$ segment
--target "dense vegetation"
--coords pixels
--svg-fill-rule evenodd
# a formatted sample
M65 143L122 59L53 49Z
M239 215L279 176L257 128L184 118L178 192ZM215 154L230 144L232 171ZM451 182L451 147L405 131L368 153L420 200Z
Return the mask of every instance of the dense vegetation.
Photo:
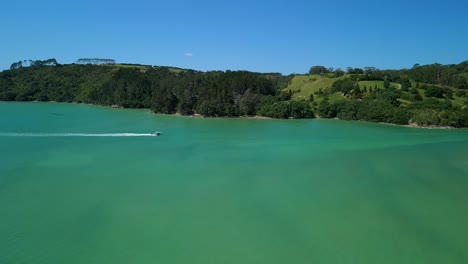
M468 87L468 61L455 65L415 65L412 69L396 70L379 70L373 67L360 68L335 69L318 66L313 66L308 75L294 75L286 76L276 73L261 74L244 71L220 71L202 72L176 68L129 64L116 64L112 59L79 59L77 64L61 65L52 60L33 62L24 67L23 63L15 63L11 69L0 73L0 100L9 101L51 101L88 103L129 108L148 108L158 113L212 116L252 116L256 115L277 118L311 118L317 115L324 118L335 118L399 124L415 124L423 126L439 126L468 127L467 91Z
M411 69L382 71L372 67L367 67L363 69L347 68L347 74L343 76L341 69L334 70L318 66L312 67L310 71L309 81L305 80L302 86L297 84L296 77L292 80L294 91L301 94L298 98L309 98L316 107L316 111L319 116L326 118L336 118L350 120L361 120L373 122L381 122L397 124L413 124L421 126L435 126L468 127L468 98L467 94L468 84L467 76L468 70L468 62L464 62L457 65L443 65L437 64L422 66L416 65ZM319 88L313 84L322 84L327 83L332 83L327 87ZM307 91L300 91L304 87Z
M184 70L165 67L153 67L134 65L120 65L116 66L98 65L75 65L60 65L52 67L41 66L23 67L5 71L0 74L0 100L9 101L48 101L90 103L128 108L149 108L158 113L172 114L177 112L184 115L199 114L205 116L247 116L256 115L260 110L266 116L287 118L292 117L297 118L314 117L309 103L290 102L290 94L281 92L289 83L290 77L275 73L267 74L254 73L243 71L225 71L201 72L190 70ZM268 106L279 110L281 114L268 110Z

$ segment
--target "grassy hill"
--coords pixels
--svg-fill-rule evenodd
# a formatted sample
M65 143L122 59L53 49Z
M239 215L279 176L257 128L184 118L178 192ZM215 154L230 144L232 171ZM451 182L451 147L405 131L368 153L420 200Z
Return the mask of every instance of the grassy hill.
M322 77L318 75L296 75L291 81L287 88L284 90L291 90L294 92L293 99L308 99L310 95L316 92L320 89L324 90L330 88L333 83L337 80L344 77L336 78Z
M312 93L314 100L310 103L316 111L317 107L322 104L325 100L332 104L338 103L341 101L348 101L351 99L358 99L352 94L345 94L341 92L334 92L330 90L332 86L336 81L352 77L348 74L337 78L334 78L329 76L311 75L297 75L292 78L287 87L283 89L283 91L292 92L292 100L304 100L309 101ZM460 90L453 87L441 86L435 86L441 89L447 89L452 91L452 96L449 100L445 95L441 98L432 98L442 103L448 100L456 107L466 108L468 105L468 98L465 93L459 93ZM364 98L370 95L370 90L374 90L377 86L377 90L385 91L384 81L357 81L362 92L363 93L360 98ZM402 91L401 92L402 85L395 82L390 82L390 87L393 87L400 91L400 98L397 99L400 104L404 107L413 107L415 103L418 104L413 98L410 91ZM427 83L417 82L411 81L411 87L415 88L421 97L421 100L432 99L426 96L426 90L418 87L426 87L431 85ZM357 77L359 80L360 76Z
M335 81L349 77L345 75L337 78L323 77L319 75L296 75L291 81L289 85L283 90L291 90L294 92L293 99L308 99L311 94L313 94L321 89L324 90L330 88ZM368 88L372 88L376 87L380 89L384 89L384 81L358 81L359 85L362 89L365 85ZM401 88L401 85L397 83L392 82L389 84L397 88Z

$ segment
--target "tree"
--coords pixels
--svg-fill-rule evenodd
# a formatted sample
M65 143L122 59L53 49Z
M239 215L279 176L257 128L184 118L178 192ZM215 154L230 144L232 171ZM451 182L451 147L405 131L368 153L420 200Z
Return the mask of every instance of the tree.
M458 89L468 89L468 83L466 78L462 76L459 76L456 81L455 86Z
M414 113L411 119L411 122L421 126L435 126L439 125L440 121L440 119L437 111L435 110L429 109L431 110L418 110L414 111Z
M369 66L368 67L364 67L364 73L368 74L372 74L376 72L377 71L379 70L375 67Z
M384 83L384 88L388 89L390 87L390 83L388 79L389 78L385 78Z
M326 68L327 67L316 65L318 66L312 66L309 71L309 74L312 75L319 75L331 72Z
M446 90L445 88L445 95L447 99L453 99L453 93L451 89L447 88Z
M425 92L425 96L428 97L443 98L444 90L441 88L434 86L428 86Z
M16 69L23 67L32 67L37 66L35 67L44 66L55 66L59 65L55 58L50 58L52 59L42 60L26 60L17 62L12 64L10 67L11 70Z
M11 70L20 68L21 66L22 68L22 63L20 60L19 62L13 63L10 67Z
M349 94L355 87L356 83L356 82L349 78L346 78L342 80L338 80L333 83L331 89L332 92L341 92L345 95Z
M290 103L290 116L294 118L309 118L313 117L313 113L308 101L302 100L298 101L292 100Z
M207 117L212 117L216 116L217 111L216 107L216 103L212 101L204 101L199 105L197 109L197 113Z
M418 93L417 93L412 96L412 97L414 101L422 101L423 99L423 97Z
M364 73L363 69L357 68L347 67L347 73L350 74L362 74Z
M409 79L407 78L400 78L399 84L400 82L401 86L401 90L404 91L409 91L410 86L411 88L411 83Z
M279 100L283 101L287 101L291 99L292 97L292 91L290 90L286 91L281 91L278 98L279 98Z
M344 71L339 68L338 68L334 71L335 77L340 77L344 75L345 73Z
M333 104L331 104L325 97L325 100L321 102L317 110L320 117L325 118L334 118L336 117L338 112L338 108L337 105Z

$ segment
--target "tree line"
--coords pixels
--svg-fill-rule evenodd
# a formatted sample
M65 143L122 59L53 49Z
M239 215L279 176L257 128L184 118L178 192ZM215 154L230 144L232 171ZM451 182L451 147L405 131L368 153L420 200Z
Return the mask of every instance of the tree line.
M20 61L13 63L10 67L10 69L17 69L22 67L26 67L45 66L56 66L60 64L55 60L57 59L51 58L53 59L41 60L26 60Z
M126 108L148 108L157 113L173 114L178 113L185 115L198 114L205 116L251 116L259 114L270 117L287 118L306 118L313 117L312 108L308 102L290 102L290 97L284 97L282 90L287 87L292 76L285 76L275 73L263 74L244 71L223 71L202 72L191 70L184 70L176 72L167 67L149 67L145 70L129 67L122 68L110 66L84 65L73 64L54 67L42 67L20 68L7 71L0 73L0 100L9 101L41 101L80 102L112 106L116 105Z
M109 65L116 64L116 61L113 59L95 58L81 58L76 61L77 64L85 64L102 65Z

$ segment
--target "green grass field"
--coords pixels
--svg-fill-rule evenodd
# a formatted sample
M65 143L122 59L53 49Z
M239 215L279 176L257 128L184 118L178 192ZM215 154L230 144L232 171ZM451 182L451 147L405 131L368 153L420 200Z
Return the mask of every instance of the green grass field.
M321 88L324 90L330 88L334 82L338 80L347 77L345 76L337 78L322 77L318 75L296 75L291 81L288 87L283 90L291 90L296 93L293 94L293 99L308 99L310 95L316 92ZM360 81L359 84L362 89L365 85L368 88L372 88L376 87L380 89L384 89L384 81ZM390 85L401 89L401 85L397 83L391 82Z
M328 98L329 98L329 102L331 103L335 103L339 101L343 100L346 98L340 93L333 93L335 94L330 94Z
M175 68L169 68L169 71L175 73L185 72L186 70Z
M308 99L310 95L314 93L320 89L320 88L325 89L330 88L333 83L340 78L334 78L322 77L318 75L296 75L291 81L288 87L283 90L287 90L285 91L292 90L293 92L301 90L293 94L293 99Z
M325 90L331 87L332 85L339 78L334 78L322 77L318 75L299 75L294 77L288 87L284 89L286 91L291 90L296 93L293 94L293 99L299 100L304 99L308 100L311 94L315 93L321 88ZM368 89L376 87L379 89L384 89L384 81L360 81L359 84L362 89L365 85ZM335 93L328 96L328 100L332 103L346 99L341 93ZM455 95L453 95L452 103L463 107L466 103L466 100ZM428 99L425 95L425 90L421 89L418 89L419 94L421 95L423 99ZM409 105L413 102L406 100L400 98L399 101L405 105ZM401 85L397 83L391 82L390 85L399 89L401 88ZM323 97L319 97L315 96L315 102L320 103L323 101ZM446 100L442 98L438 100ZM414 82L413 85L417 85Z

